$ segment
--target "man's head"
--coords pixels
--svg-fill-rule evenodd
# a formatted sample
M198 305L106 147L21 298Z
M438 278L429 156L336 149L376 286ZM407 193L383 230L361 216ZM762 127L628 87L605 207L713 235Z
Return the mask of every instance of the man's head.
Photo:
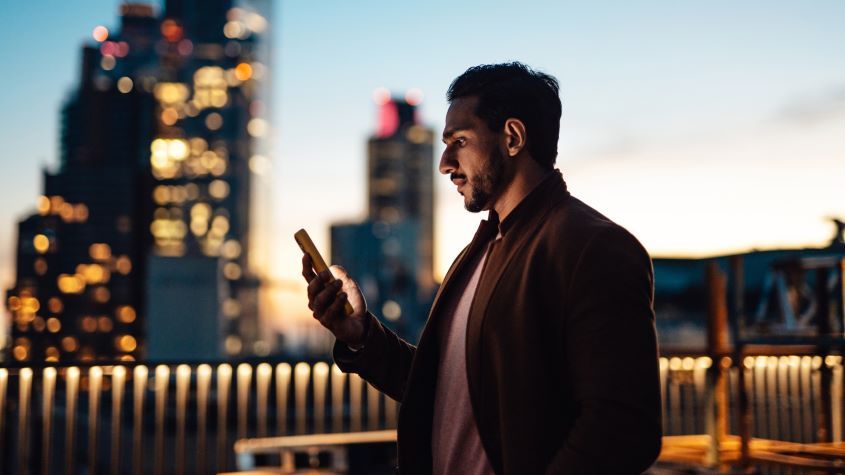
M450 174L460 193L464 196L466 209L474 212L491 208L498 196L512 179L516 169L516 162L508 159L531 160L544 170L552 170L556 158L561 108L556 78L536 71L520 63L473 66L452 82L447 93L450 106L443 135L443 139L447 146L440 163L440 173Z

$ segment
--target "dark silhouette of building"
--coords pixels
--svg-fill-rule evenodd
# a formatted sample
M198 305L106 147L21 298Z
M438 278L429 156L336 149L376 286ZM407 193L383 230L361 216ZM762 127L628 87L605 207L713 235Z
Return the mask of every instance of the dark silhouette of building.
M149 4L122 4L120 28L111 34L99 26L94 34L96 42L83 47L79 83L61 110L61 157L57 171L44 171L44 189L37 212L19 224L16 282L6 295L13 316L11 357L16 360L94 360L150 358L210 358L261 351L257 318L258 279L249 262L250 245L254 142L268 130L259 98L266 66L260 62L260 34L267 26L267 19L257 11L233 6L230 0L196 2L167 0L160 18Z
M422 327L436 286L433 274L433 131L419 123L416 117L416 107L419 102L419 95L411 90L404 99L391 98L387 91L379 91L375 97L380 110L376 134L368 140L368 219L362 223L332 225L331 230L331 261L343 265L359 282L369 305L375 312L392 321L399 332L413 339Z

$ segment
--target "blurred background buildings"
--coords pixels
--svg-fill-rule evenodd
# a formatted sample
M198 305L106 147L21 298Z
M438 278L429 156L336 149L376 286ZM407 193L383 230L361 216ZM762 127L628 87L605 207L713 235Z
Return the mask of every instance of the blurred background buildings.
M258 176L267 167L262 140L268 127L267 107L269 48L266 34L270 3L253 2L235 6L231 1L197 2L168 0L159 15L151 5L126 3L120 7L120 25L111 32L104 26L95 27L92 40L82 47L79 81L61 109L61 158L56 172L45 170L38 211L19 224L15 284L6 297L12 316L11 358L18 361L66 361L221 358L250 354L268 355L276 343L259 327L261 278L265 275L266 243L260 239L262 222L268 220L269 190Z
M402 98L392 98L388 90L378 90L374 97L379 107L377 131L368 141L367 187L368 193L368 219L360 223L336 224L331 226L331 261L342 264L358 281L369 307L392 324L401 335L415 342L425 322L436 288L433 270L434 226L434 193L432 164L435 159L433 151L434 131L420 124L415 108L421 99L419 91L411 90Z
M440 143L435 138L447 106L439 94L456 74L473 63L520 59L560 77L565 112L558 161L573 192L634 232L656 257L659 323L663 340L691 344L702 340L700 303L676 304L678 289L701 288L700 258L755 250L826 249L831 229L825 217L839 214L845 147L838 133L845 119L841 90L841 31L830 23L842 6L824 1L814 9L753 4L737 7L718 3L703 11L661 3L656 11L626 6L578 8L527 2L523 9L537 21L507 44L496 43L497 29L462 26L459 18L471 16L490 26L506 24L504 10L468 2L453 6L454 16L381 2L365 8L335 3L325 12L295 1L273 6L270 1L125 3L104 1L41 11L48 51L64 51L67 35L57 39L62 14L88 37L75 65L57 56L48 74L35 58L49 58L25 21L11 23L2 46L19 70L31 72L30 82L9 82L14 74L0 76L9 110L0 134L9 151L3 184L9 203L0 218L20 226L1 235L7 333L0 336L8 360L69 361L103 358L223 358L273 354L322 355L331 341L307 312L292 231L305 226L324 253L359 276L371 308L412 339L425 317L429 299L449 263L470 237L479 217L465 212L447 181L434 178ZM36 105L65 85L72 89L51 103L61 114L30 119L18 96ZM431 35L425 24L467 33L457 39ZM764 289L767 277L756 271L746 273L750 288ZM42 160L41 183L35 184L34 160ZM15 12L25 19L37 14L24 5ZM718 23L723 34L713 38L710 26ZM42 143L58 149L55 162ZM114 7L119 7L120 20L112 27ZM58 80L75 68L74 79ZM375 125L365 117L375 108Z

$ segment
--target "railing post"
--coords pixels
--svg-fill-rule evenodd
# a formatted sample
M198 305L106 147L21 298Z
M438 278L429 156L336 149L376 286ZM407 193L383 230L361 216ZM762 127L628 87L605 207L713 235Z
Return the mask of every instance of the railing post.
M706 388L706 418L707 432L710 437L710 441L705 463L711 467L718 467L721 463L721 445L727 434L728 399L727 394L726 374L730 366L730 360L727 356L730 351L730 346L728 330L726 278L724 274L719 268L717 261L712 261L707 264L706 274L708 293L708 324L707 328L708 346L708 353L712 362L708 372L709 376Z

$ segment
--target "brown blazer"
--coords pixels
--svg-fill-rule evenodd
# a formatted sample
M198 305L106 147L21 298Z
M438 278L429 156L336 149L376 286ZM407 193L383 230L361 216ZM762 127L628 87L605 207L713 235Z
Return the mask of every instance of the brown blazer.
M432 473L431 437L434 394L439 354L437 332L444 300L462 289L456 284L473 259L501 230L502 239L493 243L471 306L467 331L467 370L470 398L483 445L495 472L507 474L557 473L564 474L638 474L656 459L661 445L661 410L653 302L653 274L649 255L632 235L568 193L560 172L552 173L516 207L500 226L495 213L481 223L475 237L450 268L437 295L417 348L402 340L371 316L371 326L364 349L354 354L343 344L335 344L334 357L341 370L357 373L387 395L401 402L398 431L399 473Z

